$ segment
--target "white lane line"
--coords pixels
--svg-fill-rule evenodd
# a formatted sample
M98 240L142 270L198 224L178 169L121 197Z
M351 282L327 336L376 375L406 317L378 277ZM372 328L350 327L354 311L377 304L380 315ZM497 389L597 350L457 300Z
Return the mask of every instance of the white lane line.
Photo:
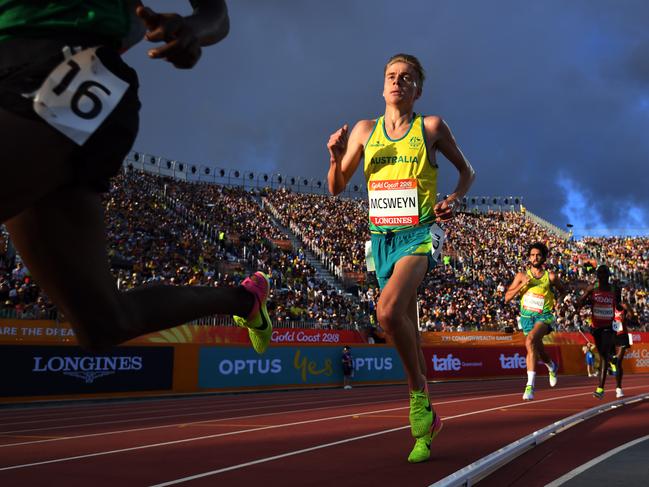
M343 407L348 405L344 402L335 405L335 402L344 400L339 398L334 399L313 401L294 402L278 405L265 403L261 406L247 407L236 407L229 409L224 409L218 408L218 404L208 410L191 413L175 414L150 417L138 417L119 420L74 424L26 429L0 431L0 435L9 435L18 433L41 432L64 429L104 425L118 424L134 422L151 421L160 419L179 418L204 415L213 413L216 410L223 413L242 411L250 411L267 409L280 406L285 406L289 405L294 406L329 403L333 403L330 407ZM379 401L383 403L389 401ZM74 420L79 418L70 418Z
M261 427L190 438L126 448L93 453L36 462L5 467L0 468L0 471L12 470L68 461L101 456L178 444L236 435L261 431L316 423L358 416L397 411L399 410L408 409L408 406L380 410L361 412L302 421ZM447 420L489 412L507 407L522 407L531 404L518 402L506 405L501 405L491 408L445 417L445 420ZM590 392L555 397L541 400L533 401L536 403L547 402L590 394ZM445 403L453 403L465 401L477 400L481 398L473 398L453 401L448 401ZM402 429L409 428L409 426L405 426L397 429ZM513 394L500 395L503 396L509 396ZM354 437L348 441L355 441Z
M161 487L173 485L229 471L247 467L262 463L280 459L329 447L347 443L359 440L394 432L411 427L407 426L390 429L355 437L345 439L312 447L285 453L271 457L264 458L208 472L203 473L164 483L156 484L151 487Z
M260 427L221 433L158 443L107 451L81 455L25 464L4 467L0 468L0 471L4 471L36 466L86 458L108 455L130 451L133 451L190 442L255 432L322 422L341 419L356 416L395 411L406 408L400 407L370 412L362 412L309 420Z
M94 419L115 416L122 416L126 413L133 414L144 414L148 417L153 413L176 412L187 410L206 410L206 412L211 412L217 408L221 410L226 407L234 408L241 403L241 399L224 402L216 402L212 404L207 403L195 405L191 404L178 407L168 407L156 409L143 407L125 410L116 407L109 413L85 415L73 415L68 412L60 413L65 415L64 420ZM23 418L11 418L12 420L2 418L1 413L0 416L3 427L25 424L32 424L52 422L60 419L60 415L48 415L45 419ZM298 397L302 402L299 404L320 404L327 402L341 401L347 399L343 397L325 398L315 396L311 397ZM288 399L280 401L272 399L264 402L265 407L276 406L287 406L296 403ZM364 396L365 400L373 397L380 398L385 398L385 394L381 395L377 394ZM9 433L21 432L26 430L20 430L16 431L0 431L0 434ZM20 419L24 421L13 421L13 419Z
M635 445L644 441L649 440L649 435L648 435L629 442L605 453L574 469L561 477L546 485L546 487L557 487L561 485L587 470L599 463L616 454Z
M176 423L147 427L87 434L26 441L14 443L0 444L0 448L28 445L101 436L119 434L125 434L134 432L177 427L183 425L185 426L219 422L280 415L288 413L297 413L326 410L341 407L355 407L372 406L385 403L396 402L392 399L383 401L333 405L314 408L308 408L250 415L238 416L216 419L210 419L198 421ZM90 426L123 423L140 421L139 418L107 422L89 423L40 429L10 431L6 432L0 432L0 436L12 433L41 432L72 427ZM480 400L484 400L483 396L436 402L433 405L452 404ZM160 416L151 419L162 419L193 416L207 414L207 412L200 412L191 414ZM220 411L222 412L255 410L264 409L272 406L261 406L250 408L238 408L234 410ZM520 395L517 393L497 394L488 398L496 398ZM294 406L311 404L311 402L293 403ZM403 399L401 394L399 402ZM319 400L318 404L324 402Z
M317 408L308 408L267 413L257 414L253 414L215 419L210 419L199 421L175 423L166 425L158 425L150 427L137 428L122 430L102 432L89 434L30 441L0 445L0 448L12 446L17 446L30 445L55 441L70 440L101 436L120 434L126 434L135 432L178 427L196 425L207 423L214 423L243 420L245 419L267 417L280 415L320 411L337 408L341 406L325 406ZM358 407L367 406L373 406L377 404L375 401L371 403L361 403L349 405ZM394 401L384 401L388 403Z
M368 435L353 437L336 442L319 445L305 449L293 451L271 457L261 458L253 461L214 470L150 486L152 487L164 487L178 484L214 475L221 473L275 460L301 454L339 444L365 439ZM531 403L521 403L520 401L513 404L498 406L481 410L444 417L444 421L490 412L507 407L524 407ZM535 401L537 403L569 398L584 395L589 393L579 393L570 395L551 398ZM411 427L408 425L402 427L386 430L371 434L370 436L375 436L405 429Z
M185 424L185 426L226 421L233 421L255 417L263 417L281 415L287 413L298 413L331 409L342 406L347 407L351 406L356 407L368 406L382 403L393 402L393 400L386 401L345 404L303 409L248 415L198 421L176 423L147 427L70 436L55 438L43 439L1 444L0 448L29 445L53 442L119 434L126 434L135 432L177 427ZM49 431L55 429L64 429L70 427L90 426L131 422L139 421L139 419L124 420L107 422L89 423L78 425L64 426L41 429L10 431L12 432L0 432L0 434ZM435 405L453 404L486 399L483 396L434 402ZM487 397L491 399L519 395L519 393L506 393ZM252 408L239 408L235 411L263 409L268 406L260 406ZM164 419L178 417L178 415L170 415L166 416L160 416L150 419ZM207 414L206 412L180 415L184 417ZM561 389L564 390L584 388L588 386L581 386ZM292 404L297 405L312 404L310 402ZM630 391L641 386L627 387ZM231 412L229 410L220 412Z

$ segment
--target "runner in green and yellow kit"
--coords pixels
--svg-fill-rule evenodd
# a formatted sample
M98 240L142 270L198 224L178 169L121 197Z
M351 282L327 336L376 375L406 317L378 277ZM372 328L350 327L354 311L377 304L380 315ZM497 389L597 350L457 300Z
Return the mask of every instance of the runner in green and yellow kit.
M335 195L342 192L363 159L369 198L369 220L373 261L382 291L377 306L377 316L380 324L392 340L399 353L406 371L410 393L410 416L411 432L416 442L407 460L414 464L430 458L430 444L442 427L440 417L433 411L428 394L425 363L417 330L417 289L426 274L439 260L444 233L437 223L451 220L456 204L468 191L474 179L473 169L460 150L448 126L439 116L423 116L413 112L415 102L421 95L425 73L418 59L408 54L397 54L390 59L384 69L384 85L385 113L376 119L359 121L349 133L347 124L332 134L329 140L330 166L328 178L330 192ZM444 200L436 203L437 183L437 166L435 155L438 150L459 170L459 180L455 191Z
M527 351L526 362L528 379L523 396L523 400L533 400L534 396L535 374L536 361L540 358L548 368L550 386L554 387L557 382L557 366L550 358L546 352L543 343L543 337L553 331L555 320L553 310L555 303L555 296L550 287L555 287L561 294L565 294L565 288L556 274L545 269L545 264L548 254L548 249L543 243L537 242L530 246L527 253L530 267L526 272L518 272L505 294L505 303L510 301L517 296L521 297L520 307L521 307L520 325L526 337L526 347Z

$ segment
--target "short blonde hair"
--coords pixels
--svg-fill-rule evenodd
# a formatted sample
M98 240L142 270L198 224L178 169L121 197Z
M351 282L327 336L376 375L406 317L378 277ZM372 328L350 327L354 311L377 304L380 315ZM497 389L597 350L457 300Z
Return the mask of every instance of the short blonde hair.
M410 65L414 68L418 75L420 83L420 90L423 85L425 78L425 72L419 60L415 56L408 54L403 53L399 53L394 55L389 59L384 68L384 76L389 66L397 62L402 62L406 63Z

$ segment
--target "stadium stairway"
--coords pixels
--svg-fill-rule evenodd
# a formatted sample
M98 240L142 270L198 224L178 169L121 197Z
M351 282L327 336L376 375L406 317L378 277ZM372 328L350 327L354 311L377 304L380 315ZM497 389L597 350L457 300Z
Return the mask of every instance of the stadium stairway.
M275 226L288 236L295 251L303 253L306 259L308 264L312 266L316 271L316 277L321 280L325 281L330 287L341 293L345 292L341 282L327 269L323 265L321 261L306 247L298 236L289 228L281 224L274 214L271 210L272 206L268 201L263 202L260 196L254 195L253 199L263 210L267 212L271 220Z

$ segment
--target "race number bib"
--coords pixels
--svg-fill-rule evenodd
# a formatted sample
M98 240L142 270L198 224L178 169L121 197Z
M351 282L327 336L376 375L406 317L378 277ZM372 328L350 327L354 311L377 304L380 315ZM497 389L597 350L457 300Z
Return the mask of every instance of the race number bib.
M404 179L400 180L371 180L368 187L369 209L369 218L374 225L386 227L415 225L419 223L419 213L417 183L416 179Z
M619 321L613 321L612 328L616 333L619 333L623 332L623 323Z
M35 94L33 105L35 112L49 124L79 145L83 145L114 109L130 85L109 71L97 56L97 47L83 50L72 55L69 49L64 50L65 60L52 71Z
M437 224L433 224L430 228L430 232L432 243L432 257L436 263L440 261L440 258L444 241L445 241L445 233L441 227Z
M365 242L365 252L366 264L367 272L373 272L376 270L372 252L372 244L371 240L369 240Z
M540 313L544 310L545 299L544 295L528 292L523 297L523 308L526 310L538 313Z

